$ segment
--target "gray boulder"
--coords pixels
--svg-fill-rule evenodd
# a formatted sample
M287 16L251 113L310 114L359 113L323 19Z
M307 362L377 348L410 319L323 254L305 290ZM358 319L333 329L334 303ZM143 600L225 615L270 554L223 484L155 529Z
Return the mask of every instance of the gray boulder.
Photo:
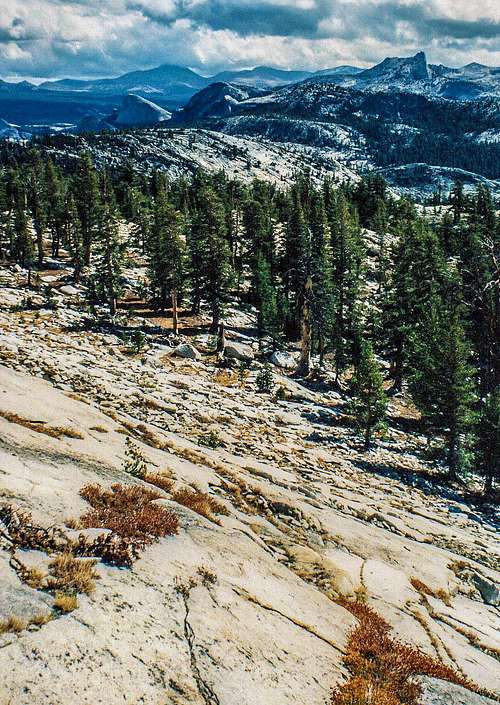
M182 343L175 348L174 353L176 356L188 359L195 360L199 360L201 356L197 349L189 343Z
M254 353L251 347L247 345L240 343L231 342L226 344L224 352L225 357L238 360L244 362L252 362L254 359Z
M485 603L494 606L500 606L500 590L496 584L478 573L474 573L472 577L472 581L474 585L480 593Z
M426 705L494 705L495 701L484 696L481 696L467 689L449 682L429 677L420 677L419 681L423 688L423 693L422 702Z
M297 366L297 362L292 354L287 352L279 351L274 351L270 359L271 363L280 368L285 369L293 369Z

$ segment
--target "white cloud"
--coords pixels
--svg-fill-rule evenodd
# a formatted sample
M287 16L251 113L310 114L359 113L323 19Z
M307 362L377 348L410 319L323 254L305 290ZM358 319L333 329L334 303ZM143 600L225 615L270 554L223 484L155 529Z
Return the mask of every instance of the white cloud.
M419 49L426 49L430 60L457 65L473 61L500 65L500 4L495 0L482 0L481 4L463 0L85 0L10 0L3 3L0 15L0 76L36 76L45 77L114 75L130 70L149 67L168 62L186 64L207 73L231 66L250 66L258 64L315 69L342 63L369 65L389 55L407 55Z

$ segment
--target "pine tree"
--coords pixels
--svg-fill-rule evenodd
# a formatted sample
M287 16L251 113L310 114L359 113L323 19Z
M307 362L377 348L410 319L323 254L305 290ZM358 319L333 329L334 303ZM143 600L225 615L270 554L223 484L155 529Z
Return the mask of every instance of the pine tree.
M452 190L450 194L450 202L452 206L453 218L453 222L455 225L459 223L464 210L465 204L463 185L460 181L456 181L453 186Z
M332 257L331 252L330 232L327 224L323 198L320 193L314 192L312 196L310 210L311 250L311 282L312 286L311 299L312 332L317 344L321 365L323 361L326 346L326 342L330 339L333 325L333 291L331 261Z
M332 345L335 355L335 362L336 382L339 383L341 375L353 359L354 346L356 342L357 318L360 287L364 255L357 218L350 210L344 194L340 192L332 205L328 214L331 236L333 297L334 305L334 318L332 334Z
M120 241L117 215L108 204L104 203L99 211L98 226L99 238L96 243L96 253L94 271L91 277L91 287L98 301L107 303L112 316L116 315L117 300L122 288L122 273L124 246Z
M500 297L499 293L500 271L500 219L496 218L495 213L489 212L488 207L480 216L474 215L462 229L459 253L459 267L463 282L463 297L465 304L466 330L472 341L477 357L477 364L479 376L479 398L484 398L500 384Z
M478 470L484 478L485 482L485 494L489 496L492 492L494 483L500 481L500 385L495 390L490 393L482 405L476 434L475 455L476 466Z
M172 302L173 333L178 334L177 306L179 293L185 283L185 244L183 239L184 223L183 218L168 201L165 194L161 193L157 197L155 204L148 248L149 264L149 277L154 303L163 313L168 303Z
M273 345L276 346L278 341L281 329L278 311L278 301L277 290L272 281L271 268L269 263L261 253L255 265L254 280L256 303L258 311L258 315L257 324L260 337L265 334L270 335L273 341Z
M66 228L65 239L67 247L72 259L73 269L73 278L75 283L79 283L84 265L84 251L81 225L75 203L71 194L68 195L65 211L66 211Z
M29 270L29 284L30 280L31 269L35 260L35 248L24 204L24 195L22 195L15 208L14 217L12 255L16 261L20 264L20 266Z
M39 267L43 266L44 252L43 238L45 232L47 215L46 214L46 208L42 191L40 165L37 165L38 168L31 169L29 184L29 203L33 225L36 237L37 253L37 262Z
M84 261L86 266L90 266L92 245L97 235L97 230L102 214L99 213L100 209L100 199L98 175L93 164L90 154L84 153L80 159L77 173L75 177L73 193L81 225L84 250Z
M287 335L294 337L303 334L304 303L310 304L310 293L306 293L306 285L311 274L311 233L305 218L301 201L299 185L295 184L292 190L288 207L289 211L286 225L284 254L282 264L284 290L289 316L285 323Z
M374 355L371 343L364 341L361 345L359 359L351 383L352 399L350 405L350 410L356 421L358 428L364 433L364 450L369 450L372 444L373 432L385 429L386 422L387 400L383 386L383 379Z
M410 213L409 220L402 221L395 246L392 253L393 266L383 311L381 315L380 330L383 337L382 346L391 363L390 375L393 380L393 392L401 391L407 369L410 337L413 331L426 314L432 301L442 291L445 266L442 250L436 233Z
M442 302L434 302L430 311L413 336L409 389L415 403L422 415L422 419L428 431L441 433L445 437L446 459L450 479L455 479L462 467L462 442L464 434L471 431L473 420L473 405L475 401L474 372L469 363L470 345L466 339L457 308L453 309Z
M204 185L198 196L197 210L192 220L191 231L188 243L190 253L192 281L196 282L193 291L193 303L197 305L203 299L210 305L212 319L211 330L216 331L219 325L224 303L227 298L233 279L233 272L231 266L231 254L226 235L226 225L224 208L220 200L212 187ZM199 266L199 270L193 276L194 268Z
M64 189L64 182L50 158L45 165L45 190L47 205L47 227L51 235L51 242L52 256L57 258L59 255L59 248L64 239L64 233L66 210L66 203Z
M270 264L272 260L272 237L269 226L269 219L265 212L262 203L252 199L245 203L243 209L243 226L246 240L248 261L251 277L251 288L250 295L252 303L259 308L261 299L261 295L258 278L259 270L265 262Z

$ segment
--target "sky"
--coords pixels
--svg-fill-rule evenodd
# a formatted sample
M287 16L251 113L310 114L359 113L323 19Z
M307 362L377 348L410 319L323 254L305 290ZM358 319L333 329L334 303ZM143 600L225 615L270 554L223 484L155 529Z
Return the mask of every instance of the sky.
M0 0L0 77L8 80L74 77L87 78L119 75L131 70L149 68L165 63L184 64L206 75L228 68L247 68L259 65L314 70L345 64L369 66L388 56L409 56L420 50L426 51L429 62L458 66L474 61L500 67L500 2L496 0Z

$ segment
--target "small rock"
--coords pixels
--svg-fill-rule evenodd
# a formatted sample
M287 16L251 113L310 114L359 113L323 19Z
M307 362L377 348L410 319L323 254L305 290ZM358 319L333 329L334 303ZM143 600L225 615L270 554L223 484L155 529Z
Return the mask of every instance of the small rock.
M174 351L174 355L184 358L194 360L199 360L201 356L197 349L189 343L182 343L176 347Z
M78 290L74 287L70 285L65 285L60 288L59 291L63 294L70 296L74 296L78 294Z
M252 362L254 359L254 353L251 347L247 345L240 343L230 342L232 343L227 343L224 352L225 357L238 360L244 362Z
M271 363L281 368L286 369L293 369L296 367L297 363L294 357L291 353L280 351L274 351L270 359Z
M477 573L474 573L471 580L480 593L485 603L494 606L500 606L500 591L497 585L483 576Z
M419 680L423 687L423 697L422 701L429 705L494 705L495 701L487 697L481 696L463 687L444 681L429 677L420 677Z

